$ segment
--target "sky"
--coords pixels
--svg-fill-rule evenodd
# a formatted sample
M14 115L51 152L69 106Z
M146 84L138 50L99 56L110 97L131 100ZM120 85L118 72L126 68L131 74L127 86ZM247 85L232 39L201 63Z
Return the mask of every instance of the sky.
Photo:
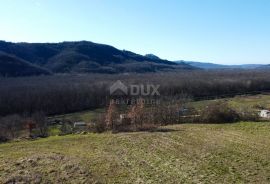
M184 60L191 61L212 62L222 64L270 64L270 0L0 0L0 40L16 42L51 42L74 41L86 40L111 45L122 50L129 50L141 54L146 54L151 53L168 60Z

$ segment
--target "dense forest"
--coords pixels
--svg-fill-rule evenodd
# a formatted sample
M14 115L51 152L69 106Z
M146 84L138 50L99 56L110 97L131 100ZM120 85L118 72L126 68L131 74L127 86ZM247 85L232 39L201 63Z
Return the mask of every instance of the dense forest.
M102 74L72 75L60 75L29 77L13 78L0 78L0 115L3 116L11 114L30 114L41 111L48 115L61 114L102 107L108 104L110 97L109 89L112 84L120 79L124 84L149 84L160 85L159 90L160 95L159 98L168 97L175 97L183 94L188 96L192 99L211 98L220 97L228 95L232 96L237 94L254 93L270 90L270 71L242 70L231 70L229 71L187 71L178 73L174 72L169 73L135 74L130 75L126 74L116 74L118 75Z

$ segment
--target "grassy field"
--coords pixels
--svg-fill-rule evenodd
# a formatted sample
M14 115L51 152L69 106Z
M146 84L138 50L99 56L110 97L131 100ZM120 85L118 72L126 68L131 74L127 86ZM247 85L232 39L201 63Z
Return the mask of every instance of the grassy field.
M59 119L65 119L73 121L80 121L89 122L95 118L100 114L105 112L105 109L95 109L97 110L92 110L79 112L67 114L55 116L54 116L50 118Z
M159 131L155 132L145 132L112 134L110 133L81 135L57 136L31 141L13 142L0 145L0 183L16 181L21 181L27 183L270 183L270 123L260 123L244 122L233 124L211 125L189 124L164 127Z
M249 109L251 110L270 109L270 95L268 94L260 94L258 95L248 95L238 96L230 98L226 98L211 100L206 100L191 102L190 104L196 108L201 109L202 109L206 106L214 102L224 102L228 103L229 106L237 110Z

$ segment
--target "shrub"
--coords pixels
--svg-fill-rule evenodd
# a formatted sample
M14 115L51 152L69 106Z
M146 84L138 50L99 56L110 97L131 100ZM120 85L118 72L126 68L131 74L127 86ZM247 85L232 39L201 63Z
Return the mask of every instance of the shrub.
M98 116L97 117L94 121L93 119L93 127L89 128L91 129L95 132L97 133L101 133L106 131L107 125L105 120L105 116L106 115L102 114Z
M72 134L73 132L73 128L71 124L67 123L63 123L60 128L60 134L61 136L64 135Z
M179 123L180 116L178 112L180 108L177 104L161 104L157 107L152 109L152 113L154 114L153 120L155 121L153 122L160 123L162 125L176 124Z
M106 129L113 129L115 125L119 115L118 110L115 104L114 105L114 101L110 101L110 103L106 113L104 121L106 125Z
M36 136L43 137L47 137L48 135L48 124L46 115L42 112L36 112L32 115L31 119L33 120L37 127L36 127L38 131L37 133L38 135Z
M8 138L6 136L0 135L0 143L7 142L8 140Z
M253 121L255 122L260 120L260 118L258 112L257 112L253 110L247 109L245 109L240 112L239 113L239 114L241 121Z
M222 103L218 102L218 103L211 104L208 106L201 112L200 121L206 123L231 123L236 122L240 120L240 117L238 113L227 105L226 103Z
M0 137L2 137L1 139L5 140L18 138L19 137L21 136L21 130L23 130L24 118L16 114L12 115L11 115L1 118L0 121Z
M123 111L124 110L120 111L120 107L118 107L111 101L109 106L105 115L99 118L95 121L94 131L97 132L102 132L107 130L111 130L113 133L122 132L148 131L151 131L157 128L158 123L155 122L155 117L152 111L148 111L150 109L145 107L144 100L140 98L141 99L137 99L137 102L127 108L123 108L128 111L123 112ZM121 111L124 114L120 114Z
M144 102L145 101L141 98L137 100L137 103L131 106L126 114L121 115L121 117L119 117L115 126L113 129L113 132L126 132L145 131L154 131L158 126L159 122L156 121L156 111L151 108L146 108Z

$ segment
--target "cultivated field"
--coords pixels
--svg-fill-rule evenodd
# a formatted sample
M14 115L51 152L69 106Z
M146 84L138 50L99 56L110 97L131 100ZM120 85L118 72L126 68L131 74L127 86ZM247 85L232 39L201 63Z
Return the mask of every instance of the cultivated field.
M71 135L61 137L57 136L31 141L12 142L0 145L0 183L19 181L23 183L90 183L94 182L99 183L270 183L270 122L259 123L246 122L244 123L213 125L188 124L163 127L160 131L154 132L122 133L117 134L105 133L101 134Z

